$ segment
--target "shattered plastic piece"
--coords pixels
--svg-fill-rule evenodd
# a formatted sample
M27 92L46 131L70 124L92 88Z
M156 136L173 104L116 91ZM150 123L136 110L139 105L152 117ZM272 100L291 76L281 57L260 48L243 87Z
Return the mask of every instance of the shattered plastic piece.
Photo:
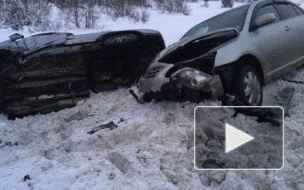
M121 123L127 120L132 119L130 118L127 119L123 118L119 118L121 119L117 122L120 123Z
M86 132L91 135L102 129L108 129L112 130L117 128L118 126L112 121L106 124L104 124L97 126L94 127L90 130L92 131Z
M25 175L23 179L25 183L27 180L31 180L30 176L29 175L26 175L26 177Z
M278 127L281 126L282 114L280 113L282 113L278 108L278 112L276 109L258 108L234 108L236 112L234 116L237 116L238 113L241 113L247 116L253 116L258 118L257 122L267 122L273 125Z
M64 118L65 122L69 122L75 120L77 120L78 121L83 119L89 116L87 112L83 111L78 111L77 113L73 114L69 117L65 119Z
M145 103L141 100L139 98L135 93L134 90L130 89L129 91L130 93L138 103L142 104Z

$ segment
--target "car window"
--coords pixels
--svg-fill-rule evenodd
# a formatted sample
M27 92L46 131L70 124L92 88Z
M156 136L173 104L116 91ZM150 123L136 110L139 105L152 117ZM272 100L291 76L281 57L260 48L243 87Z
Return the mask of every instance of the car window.
M275 16L276 17L275 22L277 22L281 20L279 15L277 11L276 10L273 5L267 5L265 6L258 10L258 11L254 20L256 21L260 16L270 13L273 13Z
M225 13L212 18L201 23L197 25L191 29L185 34L183 38L191 36L202 35L206 33L229 27L232 27L237 29L241 31L243 27L244 22L247 12L249 6L245 6L247 7L242 7Z
M284 3L285 4L275 4L275 6L281 16L282 20L288 19L294 17L298 16L297 12L296 11L291 5L292 4L288 4Z
M304 14L303 10L298 7L294 5L292 5L294 9L295 9L298 14L299 15L303 15Z

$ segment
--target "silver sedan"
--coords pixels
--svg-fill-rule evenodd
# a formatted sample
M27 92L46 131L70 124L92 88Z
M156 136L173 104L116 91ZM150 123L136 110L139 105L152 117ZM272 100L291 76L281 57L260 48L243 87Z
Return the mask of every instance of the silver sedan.
M297 67L304 63L304 13L302 9L291 2L278 0L264 0L260 1L255 1L251 3L228 11L198 24L191 29L176 43L170 46L161 52L150 65L145 75L140 79L139 86L139 100L144 101L150 100L154 98L165 99L187 99L199 101L203 98L212 98L217 99L222 97L226 94L232 94L236 96L246 105L261 105L263 98L262 86L268 82Z

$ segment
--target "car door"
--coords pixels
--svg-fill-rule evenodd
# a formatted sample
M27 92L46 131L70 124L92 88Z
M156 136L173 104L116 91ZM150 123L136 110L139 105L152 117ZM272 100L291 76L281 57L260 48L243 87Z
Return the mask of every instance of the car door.
M298 7L292 4L288 3L276 3L275 6L282 18L285 26L285 30L287 31L286 38L287 36L290 40L291 44L293 50L291 55L290 56L290 66L291 66L295 63L300 62L304 55L304 15L303 10L302 10Z
M286 70L290 70L303 56L304 44L304 16L299 14L293 5L289 3L285 2L281 3L275 3L274 5L276 9L280 15L282 19L282 25L283 23L285 29L285 33L284 38L288 39L288 43L285 45L284 50L282 53L284 53L286 58L286 62L280 62L279 66Z
M287 63L289 60L287 55L291 53L292 49L284 47L289 44L289 39L285 38L286 31L285 29L280 16L272 4L266 4L256 9L252 16L252 22L255 23L257 19L261 16L269 13L273 13L276 17L274 22L261 26L252 32L253 36L258 40L260 46L259 47L262 54L266 59L268 63L262 63L266 74L269 79L273 77L275 70L279 68L282 62Z

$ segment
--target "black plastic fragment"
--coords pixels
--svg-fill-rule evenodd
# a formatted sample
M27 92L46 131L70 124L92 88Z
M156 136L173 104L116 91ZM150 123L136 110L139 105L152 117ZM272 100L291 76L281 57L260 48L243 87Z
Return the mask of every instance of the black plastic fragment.
M253 116L258 118L257 122L261 123L263 122L267 122L275 126L279 127L281 126L281 122L278 120L281 118L280 113L276 113L273 109L261 108L234 108L235 112L236 112L233 117L236 117L238 113L241 113L247 116Z
M140 101L138 97L132 89L129 90L130 93L138 103L142 104L145 102Z
M112 121L106 124L99 125L92 128L91 131L86 132L91 135L102 129L108 129L112 130L117 128L118 126Z
M27 180L31 180L30 176L29 175L26 175L26 177L25 175L23 179L25 183Z
M120 118L120 121L119 119L118 124L130 119L132 118L124 119L126 118Z

